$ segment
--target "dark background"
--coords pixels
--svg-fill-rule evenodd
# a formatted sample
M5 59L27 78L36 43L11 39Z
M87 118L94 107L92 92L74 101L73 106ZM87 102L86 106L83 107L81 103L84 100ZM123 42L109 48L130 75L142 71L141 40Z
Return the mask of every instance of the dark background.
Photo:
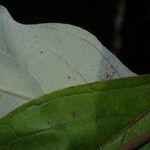
M32 23L58 22L67 23L82 27L87 30L93 34L110 50L127 66L133 71L139 74L146 74L150 73L150 9L149 0L96 0L49 0L48 2L44 0L35 1L31 0L0 0L0 4L4 5L9 11L15 20L19 22L27 24Z

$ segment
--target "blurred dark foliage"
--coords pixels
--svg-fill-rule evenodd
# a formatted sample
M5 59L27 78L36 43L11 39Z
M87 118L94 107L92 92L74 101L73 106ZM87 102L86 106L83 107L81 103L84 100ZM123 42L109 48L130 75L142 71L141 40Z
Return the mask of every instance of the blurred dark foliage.
M133 71L139 74L143 74L150 73L150 6L148 0L86 0L51 0L47 1L37 0L36 1L32 0L0 0L0 4L4 5L9 11L15 20L19 22L27 24L31 23L58 22L67 23L79 26L89 31L95 35L106 47L119 57L122 62L126 65Z

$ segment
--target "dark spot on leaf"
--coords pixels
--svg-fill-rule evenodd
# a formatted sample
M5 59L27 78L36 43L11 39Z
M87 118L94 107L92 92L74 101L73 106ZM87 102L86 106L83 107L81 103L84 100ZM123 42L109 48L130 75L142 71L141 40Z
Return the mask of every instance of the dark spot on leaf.
M107 81L108 80L112 77L108 74L106 76Z
M95 87L91 87L91 90L95 89L93 88Z
M38 37L38 35L35 35L35 37Z
M33 48L35 47L31 46L32 49L35 49Z
M78 117L79 114L76 112L71 112L71 117L74 118Z
M40 51L41 54L43 54L43 51Z
M49 119L47 122L48 125L51 125L52 123Z
M69 79L71 79L71 76L69 75L66 77Z
M108 80L112 79L115 75L115 71L112 71L111 74L106 74L106 80Z
M115 75L115 71L112 71L112 75L114 76Z

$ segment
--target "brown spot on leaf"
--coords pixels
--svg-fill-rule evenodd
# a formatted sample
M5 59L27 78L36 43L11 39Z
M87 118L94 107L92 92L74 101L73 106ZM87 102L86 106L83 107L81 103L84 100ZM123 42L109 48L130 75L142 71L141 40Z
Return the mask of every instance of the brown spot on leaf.
M71 112L71 116L73 119L77 117L78 117L79 113L78 115L78 112Z

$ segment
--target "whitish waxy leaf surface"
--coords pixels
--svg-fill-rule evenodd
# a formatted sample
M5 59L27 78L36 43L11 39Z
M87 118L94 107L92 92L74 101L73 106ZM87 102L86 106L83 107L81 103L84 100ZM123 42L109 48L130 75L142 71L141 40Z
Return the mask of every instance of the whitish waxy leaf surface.
M18 23L12 19L8 12L4 7L0 6L0 57L5 57L0 60L0 89L3 93L3 89L6 90L5 95L8 96L10 95L9 91L17 94L11 96L11 98L7 99L3 96L0 97L0 116L8 112L21 103L23 103L27 100L26 97L36 97L44 93L48 93L55 90L74 85L100 80L109 80L107 79L136 75L129 70L112 54L92 35L86 31L80 28L69 25L63 24L47 24L29 25L25 25ZM8 63L12 60L12 64Z
M0 120L0 150L56 150L54 149L62 150L84 150L82 149L91 150L95 150L101 147L106 148L102 147L119 132L123 130L126 127L130 125L131 130L137 126L143 118L137 121L140 115L150 109L150 76L137 76L139 77L134 77L105 81L82 85L75 87L69 88L43 96L24 105L18 108ZM143 129L150 129L148 118L150 119L148 115ZM108 149L115 150L119 150L117 149L110 145ZM146 113L144 117L150 113ZM140 130L135 132L141 132Z
M41 88L37 82L31 74L21 65L17 62L11 57L0 51L0 116L1 116L8 112L8 110L14 109L13 108L17 105L15 104L20 105L27 101L28 101L39 95L43 94L43 92Z

